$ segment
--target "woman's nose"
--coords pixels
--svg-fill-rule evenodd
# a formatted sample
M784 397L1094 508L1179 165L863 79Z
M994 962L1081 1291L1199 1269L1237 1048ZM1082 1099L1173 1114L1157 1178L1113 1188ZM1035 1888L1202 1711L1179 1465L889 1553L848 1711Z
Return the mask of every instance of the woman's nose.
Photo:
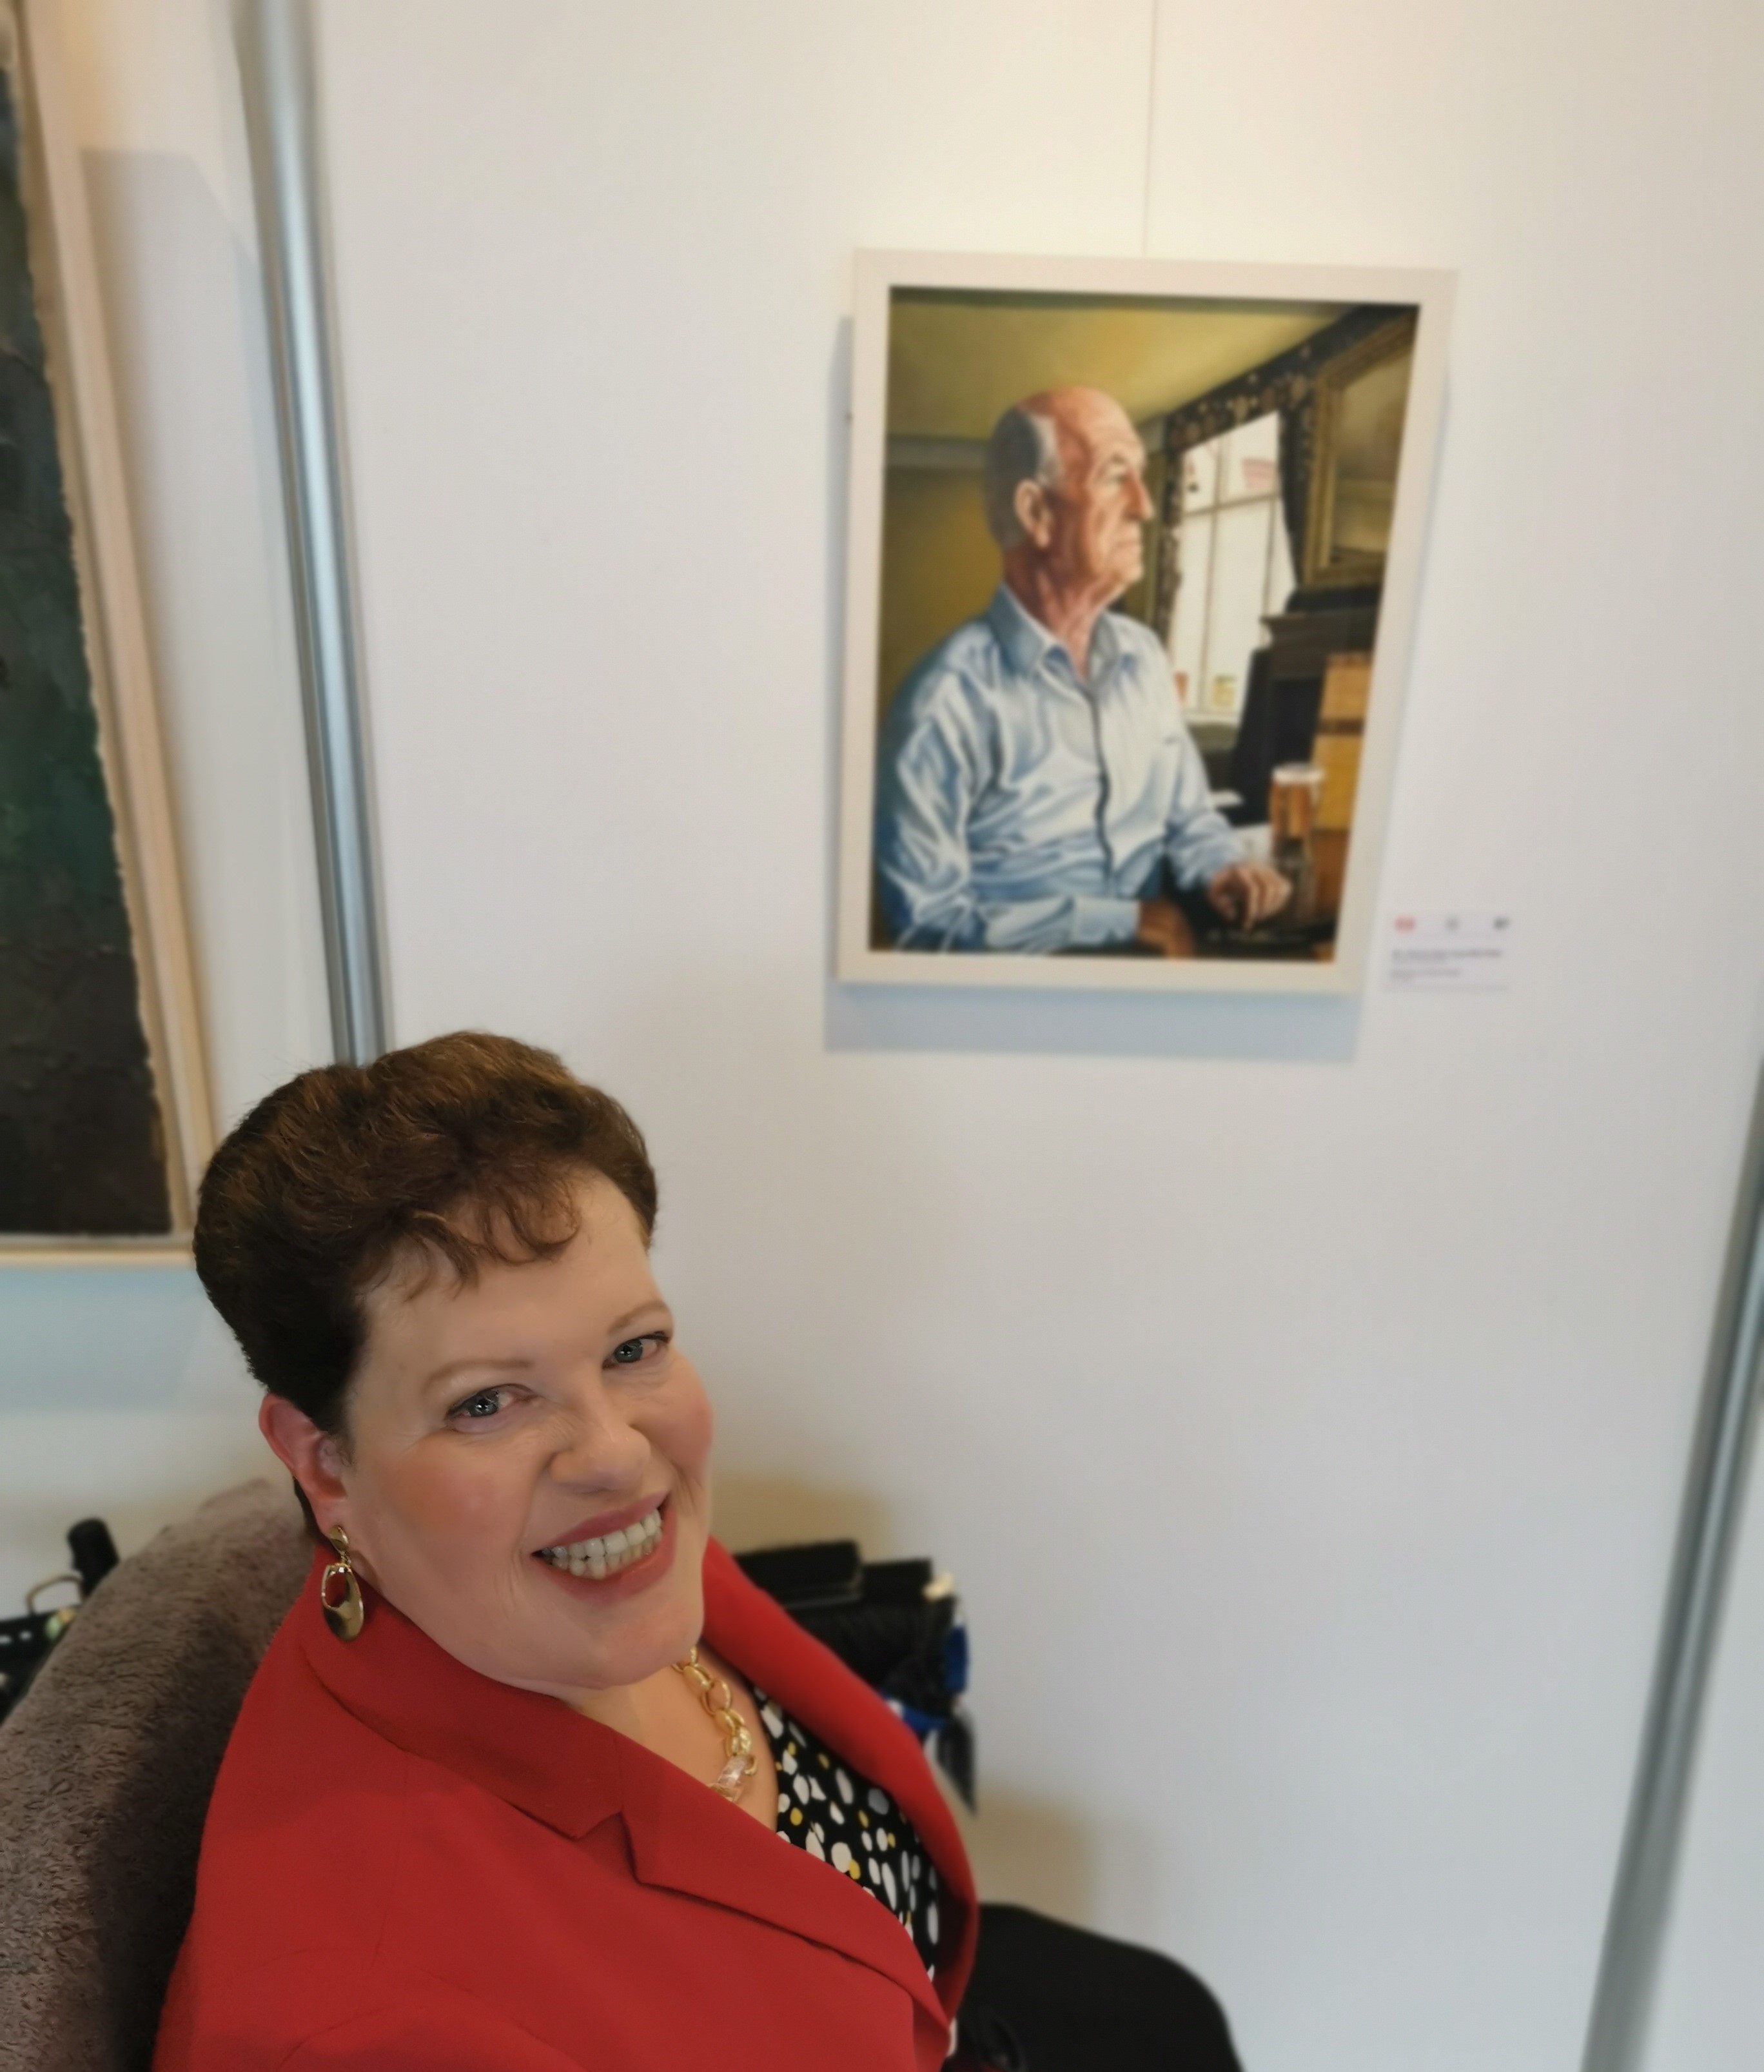
M617 1490L637 1486L650 1458L649 1441L598 1392L572 1413L568 1429L552 1460L552 1473L557 1479L598 1489Z

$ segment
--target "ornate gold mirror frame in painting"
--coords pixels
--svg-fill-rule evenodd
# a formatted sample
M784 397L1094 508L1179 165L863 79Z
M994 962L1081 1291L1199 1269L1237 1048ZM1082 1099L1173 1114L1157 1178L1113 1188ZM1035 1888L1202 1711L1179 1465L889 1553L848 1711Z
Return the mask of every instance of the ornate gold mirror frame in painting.
M1315 376L1315 416L1302 578L1307 586L1334 589L1381 583L1389 551L1416 338L1416 320L1405 316L1391 323L1324 364Z

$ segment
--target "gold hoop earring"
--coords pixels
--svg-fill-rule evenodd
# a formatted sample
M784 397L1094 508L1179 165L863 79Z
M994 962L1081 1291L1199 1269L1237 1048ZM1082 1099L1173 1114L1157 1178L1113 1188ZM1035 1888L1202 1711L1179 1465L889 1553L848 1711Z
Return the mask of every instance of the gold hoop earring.
M326 1565L320 1578L319 1593L321 1605L326 1622L333 1634L342 1642L352 1642L359 1636L364 1621L364 1605L359 1583L353 1568L347 1532L338 1527L326 1536L337 1552L338 1560ZM333 1601L332 1585L338 1578L343 1585L342 1595Z

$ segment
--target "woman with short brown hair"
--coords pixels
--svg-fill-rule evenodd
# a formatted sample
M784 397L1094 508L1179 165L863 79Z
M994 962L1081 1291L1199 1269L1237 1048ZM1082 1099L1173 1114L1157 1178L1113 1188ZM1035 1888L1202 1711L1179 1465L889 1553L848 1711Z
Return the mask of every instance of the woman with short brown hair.
M576 1081L556 1058L504 1038L464 1034L299 1077L263 1100L220 1148L203 1186L195 1244L199 1273L266 1391L260 1420L322 1541L311 1582L255 1677L221 1769L204 1837L195 1912L162 2021L156 2065L195 2072L319 2067L392 2072L925 2072L943 2062L975 1940L974 1891L958 1838L913 1735L873 1694L745 1578L708 1535L711 1410L650 1267L658 1191L640 1133L614 1101Z

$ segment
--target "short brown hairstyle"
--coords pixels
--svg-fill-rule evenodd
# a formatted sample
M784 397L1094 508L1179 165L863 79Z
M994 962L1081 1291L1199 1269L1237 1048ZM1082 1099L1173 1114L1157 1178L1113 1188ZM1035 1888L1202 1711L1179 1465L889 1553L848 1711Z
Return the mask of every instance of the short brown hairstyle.
M578 1081L556 1055L502 1036L462 1031L384 1054L367 1067L335 1064L304 1072L267 1096L237 1125L215 1153L202 1182L194 1239L195 1266L208 1297L235 1334L254 1376L331 1434L343 1433L348 1388L366 1337L363 1296L403 1251L420 1250L467 1282L488 1262L517 1263L556 1256L576 1230L575 1185L584 1174L600 1174L621 1190L650 1238L658 1206L656 1182L641 1133L615 1100Z

